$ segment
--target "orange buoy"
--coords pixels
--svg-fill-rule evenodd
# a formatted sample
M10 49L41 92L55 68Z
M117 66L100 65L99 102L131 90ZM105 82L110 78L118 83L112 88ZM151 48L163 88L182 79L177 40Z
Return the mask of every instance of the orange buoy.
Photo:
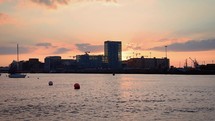
M52 80L51 82L50 80L48 84L50 85L48 86L50 86L54 85L53 84Z
M80 85L77 83L74 84L74 89L80 89Z

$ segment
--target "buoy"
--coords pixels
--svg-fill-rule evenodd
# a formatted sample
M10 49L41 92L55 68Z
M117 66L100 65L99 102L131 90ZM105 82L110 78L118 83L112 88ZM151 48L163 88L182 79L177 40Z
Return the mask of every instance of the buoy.
M80 89L80 85L77 83L74 84L74 89Z
M54 85L53 84L52 80L51 82L50 80L48 84L50 85L48 86L50 86Z

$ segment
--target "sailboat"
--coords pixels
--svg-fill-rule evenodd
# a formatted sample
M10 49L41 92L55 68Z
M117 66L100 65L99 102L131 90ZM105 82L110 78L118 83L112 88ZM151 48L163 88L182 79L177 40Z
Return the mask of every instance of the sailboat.
M10 66L9 74L8 77L11 78L25 78L26 76L26 74L22 74L18 72L19 68L19 47L17 43L17 60L16 64L13 64L13 62Z

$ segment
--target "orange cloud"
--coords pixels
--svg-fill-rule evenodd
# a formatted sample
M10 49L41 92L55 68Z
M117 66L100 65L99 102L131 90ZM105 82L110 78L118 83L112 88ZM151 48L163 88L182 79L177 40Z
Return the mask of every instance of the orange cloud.
M79 43L81 44L76 44L77 49L82 52L88 52L86 51L95 52L103 52L104 50L104 45L92 45L88 43Z
M0 3L2 3L6 1L7 0L0 0Z
M29 0L32 2L38 5L46 6L48 8L52 9L56 9L59 7L57 6L63 5L67 5L72 2L74 3L75 2L93 2L93 0L90 0L92 1L86 0ZM94 0L95 1L100 2L104 1L102 2L109 2L107 3L111 2L115 2L116 4L117 0Z
M168 44L168 49L169 51L180 52L196 51L204 51L215 50L215 39L211 39L209 40L203 40L201 41L193 40L183 43L173 43L169 45ZM150 49L150 50L163 51L164 46L158 46L156 47Z
M74 45L66 43L61 40L44 39L43 39L34 45L35 49L36 52L34 53L46 55L51 54L65 54L70 53L73 49L74 47L75 49Z
M0 13L0 25L5 24L11 24L15 22L15 20L11 17L8 15L4 13Z
M32 2L37 4L46 6L47 7L52 9L56 9L59 5L65 5L70 4L68 3L72 0L31 0Z

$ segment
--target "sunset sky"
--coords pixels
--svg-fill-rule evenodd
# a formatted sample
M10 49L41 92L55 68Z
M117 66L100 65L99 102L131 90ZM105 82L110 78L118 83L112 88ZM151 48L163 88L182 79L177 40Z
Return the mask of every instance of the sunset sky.
M206 63L212 63L215 59L215 0L0 0L0 66L8 66L14 60L16 60L16 44L18 43L20 47L20 60L27 60L30 58L39 58L43 63L45 57L57 55L68 59L78 54L82 54L86 51L90 51L92 55L100 54L104 54L104 41L109 40L113 40L122 41L123 55L123 59L130 57L136 57L136 53L141 53L137 56L154 57L161 58L165 56L165 46L167 46L168 54L167 54L171 64L177 67L184 65L185 59L192 58L197 60L201 64ZM190 59L187 64L191 65Z

